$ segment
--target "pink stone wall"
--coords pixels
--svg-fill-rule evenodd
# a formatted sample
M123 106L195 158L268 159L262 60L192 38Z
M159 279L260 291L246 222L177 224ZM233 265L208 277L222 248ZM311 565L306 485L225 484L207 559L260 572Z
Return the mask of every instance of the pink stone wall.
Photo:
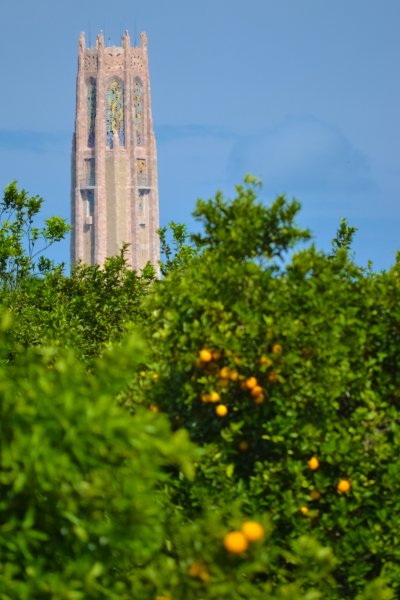
M152 121L146 33L141 33L140 47L131 47L129 35L126 31L119 47L105 47L103 33L98 34L95 48L86 48L84 33L79 40L75 131L72 155L72 179L71 212L72 229L71 244L71 260L102 264L107 257L118 253L124 243L129 243L128 260L133 269L142 269L149 260L158 270L159 252L159 239L156 231L159 227L157 163L156 147ZM107 89L115 79L124 85L123 104L125 143L120 145L117 131L113 129L113 148L108 147L106 133ZM95 143L93 148L88 147L88 82L91 78L96 81ZM137 144L135 129L134 85L137 78L142 82L143 96L143 133L141 144ZM88 181L88 159L94 160L95 180ZM91 205L88 200L92 195L94 200ZM94 206L93 215L90 214L90 206Z

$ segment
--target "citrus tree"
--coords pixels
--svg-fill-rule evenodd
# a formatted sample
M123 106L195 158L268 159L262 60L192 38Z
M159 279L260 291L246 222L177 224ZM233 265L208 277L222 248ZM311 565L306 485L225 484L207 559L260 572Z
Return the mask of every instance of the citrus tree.
M281 542L287 549L303 536L310 536L335 554L333 598L355 598L367 584L382 576L396 590L400 589L399 548L397 541L397 516L400 512L398 447L400 442L398 349L400 340L400 289L398 264L390 272L378 274L358 268L351 259L350 240L353 232L342 222L331 254L320 252L312 245L303 247L310 234L295 224L299 203L280 197L269 208L257 200L258 183L250 178L231 202L219 194L212 201L200 201L194 214L203 223L203 232L192 238L199 252L182 270L173 270L157 283L145 302L147 313L145 335L152 340L152 359L143 364L133 386L135 393L124 400L134 413L140 402L168 414L174 427L184 426L205 451L194 482L176 484L175 497L191 515L210 504L222 510L236 497L247 515L269 514L278 546ZM270 580L279 583L279 570L270 574Z

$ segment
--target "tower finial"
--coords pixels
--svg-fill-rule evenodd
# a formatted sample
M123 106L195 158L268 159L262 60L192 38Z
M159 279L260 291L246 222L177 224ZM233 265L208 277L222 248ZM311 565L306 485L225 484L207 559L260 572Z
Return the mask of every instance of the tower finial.
M99 48L104 48L104 38L103 31L101 30L97 37L96 42L96 47Z
M85 33L83 32L80 33L79 42L79 50L82 51L85 49Z
M129 34L127 30L125 30L125 32L122 38L122 47L126 49L130 47L131 43Z
M147 35L145 32L141 32L140 37L140 47L146 49L147 49Z

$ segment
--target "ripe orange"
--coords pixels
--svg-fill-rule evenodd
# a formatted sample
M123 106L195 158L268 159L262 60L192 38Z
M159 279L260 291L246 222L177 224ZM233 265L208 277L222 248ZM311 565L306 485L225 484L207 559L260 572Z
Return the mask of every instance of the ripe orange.
M231 371L229 376L230 380L234 382L238 380L239 378L239 374L236 370L232 370L234 371Z
M222 379L228 379L230 376L230 371L229 367L222 367L219 372L219 377Z
M205 393L201 395L201 398L202 402L206 402L205 403L210 401L210 394Z
M220 404L216 407L216 413L217 415L222 417L227 415L228 411L228 409L226 405Z
M259 362L262 365L264 365L268 367L272 365L273 364L271 359L263 355L263 356L260 357Z
M347 480L340 480L337 486L337 490L341 493L345 493L349 491L351 487L351 483Z
M227 551L232 553L237 554L244 552L248 547L248 541L243 532L239 531L233 531L229 533L224 537L224 545Z
M212 353L209 349L203 348L199 353L199 357L202 362L210 362L212 359L213 358Z
M308 507L304 506L303 505L300 509L300 510L303 514L307 514L309 510Z
M251 390L251 394L253 397L257 397L259 395L263 393L263 388L259 385L255 385Z
M308 461L308 465L311 470L316 470L318 469L320 465L319 461L316 456L312 456Z
M250 390L257 386L257 379L253 376L252 376L245 380L245 387Z
M220 395L218 392L214 391L209 394L209 401L213 403L219 402L220 400Z
M272 353L275 354L280 354L282 351L282 345L278 343L277 343L272 346Z
M257 395L254 399L255 404L263 404L265 401L265 396L262 392L261 394Z
M242 524L241 530L244 535L248 541L253 542L259 541L263 538L265 533L262 525L255 521L247 521Z

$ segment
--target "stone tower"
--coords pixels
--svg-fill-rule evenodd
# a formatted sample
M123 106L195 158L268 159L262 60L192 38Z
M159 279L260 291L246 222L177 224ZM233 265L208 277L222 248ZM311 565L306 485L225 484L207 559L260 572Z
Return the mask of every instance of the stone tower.
M132 268L141 269L149 260L157 269L159 257L159 238L155 231L159 228L157 167L156 148L151 115L147 43L146 33L140 34L140 47L131 47L129 35L126 31L121 41L121 47L105 46L103 33L98 34L95 48L86 48L84 34L80 34L79 47L76 104L76 117L72 156L72 187L71 210L72 231L71 242L71 259L73 263L80 260L88 264L103 264L107 257L118 255L123 243L128 243L127 258Z

